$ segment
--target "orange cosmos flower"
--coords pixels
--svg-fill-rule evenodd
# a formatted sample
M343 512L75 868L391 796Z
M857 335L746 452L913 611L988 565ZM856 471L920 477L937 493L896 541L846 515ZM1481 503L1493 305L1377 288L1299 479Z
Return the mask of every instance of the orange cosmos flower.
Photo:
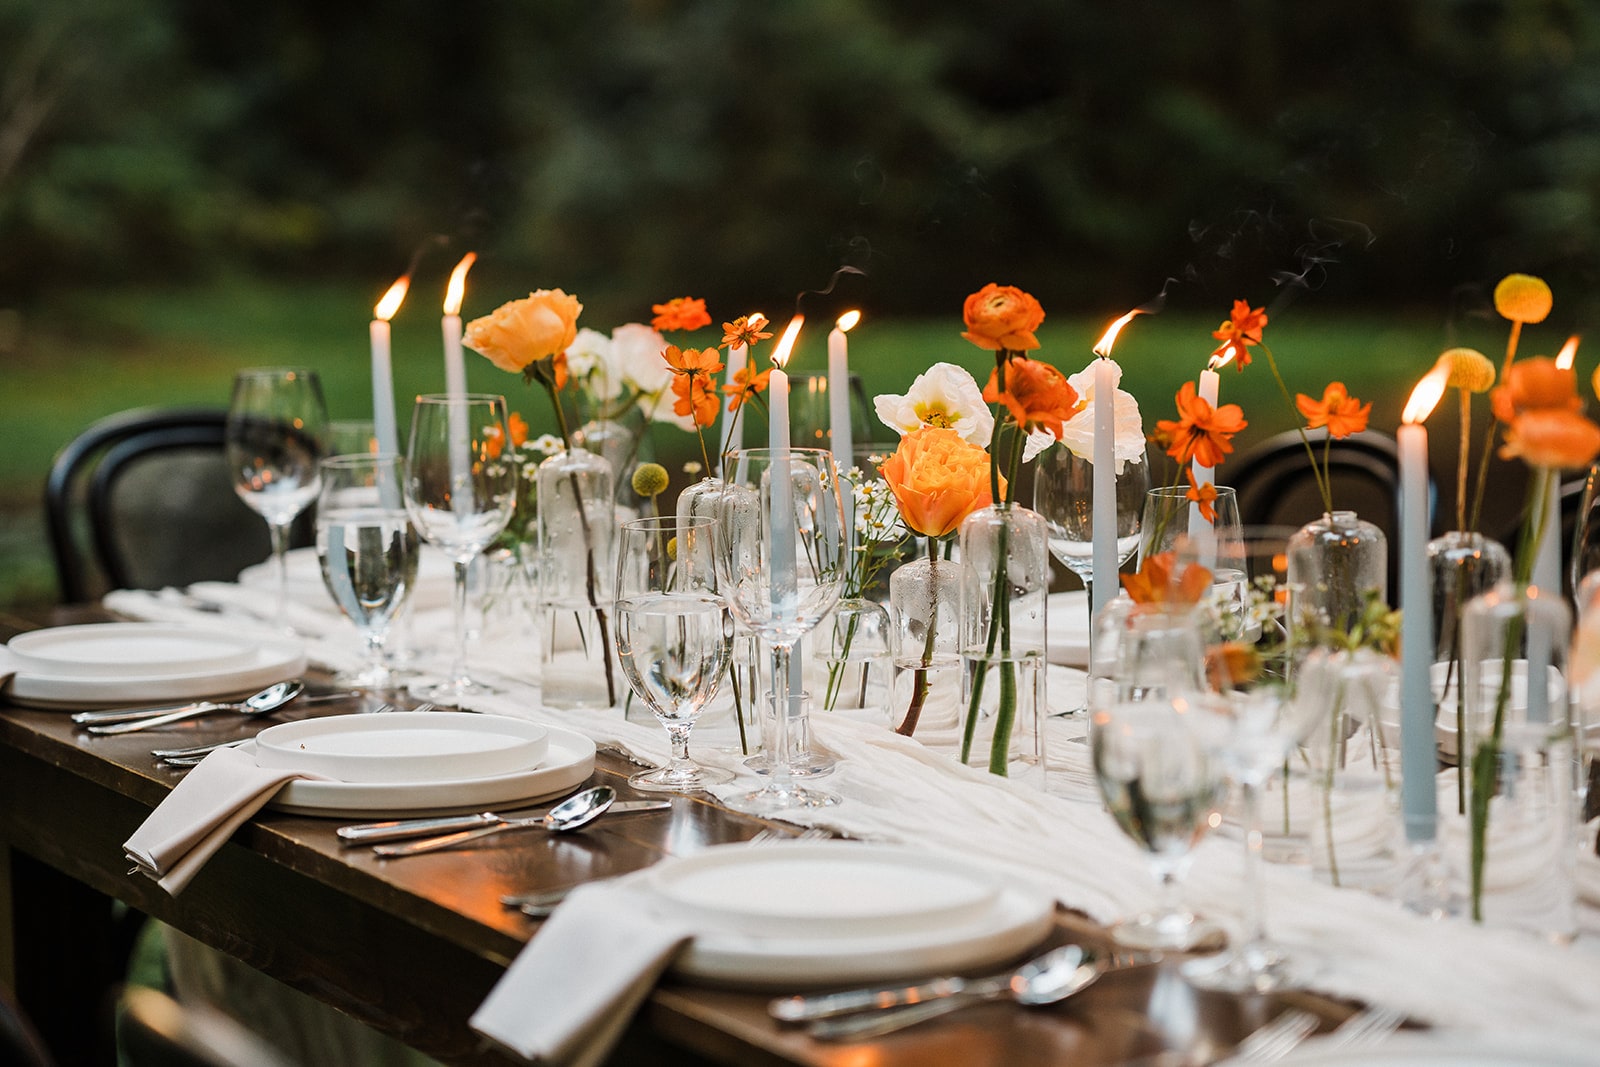
M1239 404L1226 404L1215 408L1198 396L1195 382L1184 382L1176 398L1179 420L1158 420L1156 435L1169 442L1167 453L1179 464L1199 463L1205 467L1215 467L1232 451L1231 438L1248 426Z
M770 339L774 334L762 330L761 327L768 325L768 320L759 314L752 317L741 316L732 322L723 324L724 335L721 347L741 346L749 349L762 340Z
M1138 605L1156 607L1193 607L1206 594L1212 583L1212 574L1208 569L1195 563L1189 563L1180 574L1175 573L1177 555L1169 550L1149 557L1141 565L1137 574L1121 576L1121 581L1130 598Z
M1212 353L1218 357L1231 348L1236 366L1240 372L1251 362L1247 347L1262 343L1264 326L1269 322L1263 307L1252 309L1247 301L1235 300L1228 320L1224 320L1212 336L1224 342Z
M1031 295L1013 286L1001 286L991 283L966 298L963 313L966 330L961 336L980 348L993 351L1022 351L1035 349L1040 346L1034 332L1043 321L1045 314L1039 302Z
M955 531L968 515L993 503L989 482L989 454L983 449L964 440L956 431L942 427L926 426L903 436L897 449L879 469L894 496L903 521L911 530L928 537L943 537ZM1001 478L1001 492L1005 492L1005 479Z
M484 451L488 459L498 458L502 452L504 447L502 430L497 426L491 426L484 430ZM520 447L527 440L528 425L519 413L512 412L508 418L511 442L514 447Z
M1364 405L1356 398L1349 395L1343 383L1335 381L1326 386L1321 402L1316 401L1305 394L1296 394L1296 405L1302 416L1308 420L1307 428L1313 429L1326 426L1332 439L1340 439L1366 429L1371 407L1370 401Z
M1185 471L1190 486L1186 492L1186 499L1196 504L1202 517L1208 522L1215 523L1216 519L1215 501L1218 495L1215 485L1210 483L1197 484L1191 470Z
M1520 457L1531 466L1562 469L1587 467L1600 452L1600 427L1572 409L1530 409L1517 415L1507 428L1506 441L1500 452L1502 458Z
M724 367L716 348L696 349L681 349L674 345L668 345L662 352L663 359L671 367L682 374L694 375L719 373Z
M685 297L671 299L665 304L652 305L653 318L651 324L657 330L663 332L682 330L693 330L710 324L712 320L705 308L704 299Z
M720 411L720 401L715 382L708 375L692 373L676 375L672 382L671 388L675 397L674 412L680 416L691 416L698 427L707 427L714 423Z
M1208 681L1219 691L1249 684L1259 678L1264 668L1261 655L1254 645L1239 641L1229 641L1206 649L1205 657L1205 670Z
M1578 411L1582 407L1577 391L1577 378L1574 370L1560 368L1549 357L1535 357L1512 363L1505 373L1502 383L1491 391L1491 408L1496 418L1508 424L1522 413L1537 410L1553 411L1557 410Z
M757 394L766 390L773 367L752 375L749 365L735 372L733 382L724 386L722 392L730 398L728 408L730 412L737 411L741 405Z
M1078 395L1065 376L1055 367L1040 361L1019 357L1008 361L1005 366L1005 392L998 388L999 368L992 369L990 378L982 393L983 400L988 403L1003 403L1019 427L1027 431L1041 426L1059 440L1062 435L1064 421L1074 416L1078 401Z

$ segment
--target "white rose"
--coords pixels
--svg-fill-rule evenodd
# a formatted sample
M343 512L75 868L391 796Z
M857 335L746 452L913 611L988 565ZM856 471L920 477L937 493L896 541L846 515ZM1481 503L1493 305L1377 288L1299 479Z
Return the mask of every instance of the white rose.
M1095 370L1093 362L1082 371L1067 378L1084 404L1074 416L1065 422L1061 441L1078 457L1092 461L1094 449ZM1117 474L1122 474L1126 462L1141 460L1145 454L1146 441L1136 399L1131 394L1116 388L1113 407L1114 453ZM1113 371L1113 385L1119 385L1122 372L1120 365L1111 360Z
M611 334L611 357L622 381L642 394L651 395L659 394L670 388L673 372L661 356L667 344L663 335L644 323L628 323L616 328Z
M986 447L993 430L993 418L972 375L962 367L948 363L937 363L918 376L905 395L881 394L874 399L875 410L882 422L902 435L930 425L952 429L968 442Z
M598 400L614 400L622 393L623 383L614 365L612 353L612 339L605 334L589 328L582 328L577 333L573 343L567 350L568 373L583 385Z

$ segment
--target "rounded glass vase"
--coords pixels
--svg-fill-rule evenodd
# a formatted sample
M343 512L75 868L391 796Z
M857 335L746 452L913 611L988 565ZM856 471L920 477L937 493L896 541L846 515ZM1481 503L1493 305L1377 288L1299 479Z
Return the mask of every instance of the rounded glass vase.
M538 469L538 548L541 682L544 703L560 708L613 707L625 692L611 647L611 618L615 530L614 480L610 463L601 456L581 449L570 449L544 459Z
M1298 598L1296 612L1303 617L1308 611L1325 626L1346 632L1363 613L1368 597L1374 594L1381 600L1387 596L1388 541L1379 526L1359 518L1354 511L1332 511L1298 529L1287 541L1287 579Z

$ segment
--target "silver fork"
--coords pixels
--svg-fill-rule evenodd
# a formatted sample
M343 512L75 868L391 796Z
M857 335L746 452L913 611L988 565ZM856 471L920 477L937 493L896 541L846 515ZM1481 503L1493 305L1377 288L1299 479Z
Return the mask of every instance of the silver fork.
M1391 1008L1377 1007L1368 1007L1351 1016L1320 1043L1323 1048L1352 1050L1368 1048L1380 1042L1402 1025L1406 1017L1403 1013Z
M1305 1040L1318 1027L1318 1019L1310 1013L1299 1009L1288 1009L1252 1033L1243 1040L1230 1058L1230 1062L1255 1063L1270 1063L1281 1059Z

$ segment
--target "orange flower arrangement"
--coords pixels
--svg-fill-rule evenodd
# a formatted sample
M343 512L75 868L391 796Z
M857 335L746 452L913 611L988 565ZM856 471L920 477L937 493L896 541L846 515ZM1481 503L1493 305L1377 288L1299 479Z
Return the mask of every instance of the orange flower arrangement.
M1003 404L1023 432L1042 427L1059 440L1063 432L1063 424L1075 414L1079 397L1064 375L1055 366L1023 357L1008 360L1005 370L1005 386L1003 390L999 386L1000 371L998 367L993 370L982 394L984 401L991 404Z
M1364 405L1356 398L1350 396L1343 382L1333 381L1326 387L1321 401L1316 401L1305 394L1296 394L1296 407L1307 422L1307 429L1326 427L1332 439L1341 439L1366 429L1371 408L1370 402Z
M1041 345L1034 333L1046 315L1036 298L1018 288L989 283L966 299L962 313L967 330L960 335L979 348L1002 352L1018 352L1036 349Z
M1567 469L1587 466L1600 451L1600 428L1580 414L1581 402L1577 393L1577 374L1571 369L1558 367L1553 360L1537 356L1511 365L1502 384L1494 389L1491 397L1496 416L1507 424L1506 441L1500 452L1501 458L1521 458L1532 466L1553 469Z
M1147 557L1136 574L1120 576L1123 587L1135 604L1153 608L1192 607L1198 604L1211 588L1213 576L1208 569L1196 563L1188 563L1179 573L1176 553L1169 551Z
M993 503L988 483L989 455L985 450L962 439L954 430L930 425L903 436L897 449L879 468L896 500L903 522L916 533L933 539L952 535L968 515Z
M1180 465L1196 462L1205 467L1216 467L1233 449L1231 442L1233 436L1248 426L1239 404L1225 404L1215 408L1198 395L1196 384L1190 380L1181 386L1176 398L1179 419L1175 420L1157 420L1157 433L1167 444L1166 452Z
M1214 359L1220 359L1231 349L1234 362L1240 372L1252 362L1248 347L1262 343L1263 331L1269 320L1263 308L1251 308L1248 301L1235 300L1229 319L1223 321L1217 330L1213 331L1213 337L1224 342L1213 353Z
M715 347L703 349L681 349L675 345L669 345L662 351L662 358L675 373L671 386L675 399L674 412L680 416L692 417L707 470L710 466L702 430L715 422L720 410L720 398L715 376L724 366Z
M710 324L712 320L706 309L704 299L681 297L670 300L666 303L652 305L653 318L651 324L658 331L665 332L694 330Z

